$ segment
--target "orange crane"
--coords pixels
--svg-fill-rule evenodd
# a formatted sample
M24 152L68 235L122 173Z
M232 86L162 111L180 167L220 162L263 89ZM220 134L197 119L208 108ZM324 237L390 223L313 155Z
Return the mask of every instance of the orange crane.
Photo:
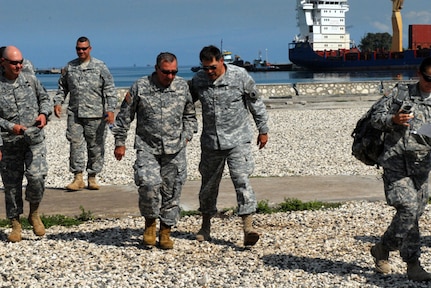
M393 27L392 43L391 52L401 52L403 51L402 42L402 20L401 11L404 0L390 0L393 2L392 15L392 29Z

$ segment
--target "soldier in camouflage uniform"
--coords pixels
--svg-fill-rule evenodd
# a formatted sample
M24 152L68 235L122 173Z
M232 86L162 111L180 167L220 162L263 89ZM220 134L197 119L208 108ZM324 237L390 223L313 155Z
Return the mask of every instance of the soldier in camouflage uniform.
M189 90L187 82L182 78L176 76L178 69L176 56L168 52L158 54L155 67L155 71L152 75L141 78L134 83L126 95L116 119L113 131L116 147L114 153L117 160L121 160L125 153L125 140L132 121L137 118L135 141L135 146L137 158L133 167L135 172L135 182L138 187L140 212L145 218L145 229L143 237L144 246L156 246L156 219L160 218L159 246L163 249L173 249L173 242L170 238L171 226L175 225L179 218L180 209L179 205L182 188L187 176L186 146L187 142L192 140L193 134L197 132L197 123L194 105Z
M391 223L377 244L371 248L371 253L374 258L377 271L381 273L389 273L391 269L389 262L389 252L399 250L403 261L407 263L407 273L410 280L425 281L431 280L431 275L422 268L419 261L420 253L420 236L418 223L420 217L423 213L429 198L428 185L428 179L431 168L431 139L416 132L423 124L431 122L431 58L425 58L420 66L418 72L419 82L403 88L403 86L394 88L388 99L372 116L373 124L376 128L386 131L384 150L378 161L384 170L383 178L386 200L388 204L396 209L396 213ZM408 93L405 98L403 106L397 111L391 111L393 100L398 93ZM405 107L410 105L414 108L406 112Z
M21 73L23 58L19 49L13 46L7 46L3 54L1 64L3 68L3 72L0 77L0 121L1 135L3 140L1 168L1 174L5 192L6 214L12 225L12 231L8 236L8 240L12 242L22 241L21 232L20 216L23 212L22 183L24 174L27 180L25 200L29 202L30 210L28 219L33 228L34 233L38 236L43 236L45 232L45 227L39 216L38 210L45 190L45 179L48 169L46 159L47 152L44 140L44 128L51 113L51 103L49 95L35 76L28 73Z
M59 80L59 88L54 98L54 112L56 116L60 118L62 110L62 105L67 95L70 94L67 114L68 115L66 136L70 143L70 171L75 174L73 182L66 186L66 190L75 191L80 190L86 186L83 180L83 172L86 167L88 173L88 189L97 190L100 188L96 180L96 175L102 170L104 161L106 130L106 123L112 124L114 121L114 113L117 103L117 98L113 78L106 65L102 61L90 56L91 49L90 40L86 37L81 37L77 40L76 47L78 58L71 61L62 70L62 74ZM87 164L85 167L85 147L87 147L87 153L88 159Z
M254 168L251 150L252 132L249 116L251 112L259 133L257 143L260 149L266 145L268 138L267 134L269 130L267 124L268 117L265 106L259 95L254 81L245 69L232 65L226 65L219 49L214 46L203 47L200 53L200 60L204 68L196 74L191 81L190 86L194 101L200 100L202 105L203 127L201 138L201 158L199 169L202 176L202 183L199 195L200 208L203 218L202 226L195 238L199 241L210 240L210 219L217 212L216 203L223 171L226 161L229 168L231 178L237 195L238 207L238 214L243 218L244 238L244 245L253 245L259 240L259 233L252 228L252 214L256 211L257 201L249 180Z

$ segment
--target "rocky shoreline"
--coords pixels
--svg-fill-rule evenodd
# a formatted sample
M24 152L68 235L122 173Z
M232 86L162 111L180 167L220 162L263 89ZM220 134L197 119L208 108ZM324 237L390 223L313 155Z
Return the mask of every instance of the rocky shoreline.
M232 214L213 219L212 242L197 243L194 239L194 233L199 229L200 216L184 216L173 230L174 250L165 251L155 248L148 250L142 246L142 236L144 224L142 217L127 217L119 219L101 219L88 222L77 227L52 227L47 230L47 235L39 239L33 235L31 230L24 231L24 240L18 243L6 243L6 236L10 228L0 228L0 287L308 287L429 287L408 280L405 274L405 266L397 253L391 253L392 274L384 276L374 273L374 264L368 251L389 224L394 211L383 202L354 201L343 204L341 208L321 211L309 211L256 215L255 225L263 234L256 246L245 248L242 244L243 238L240 219ZM256 165L253 177L321 175L380 175L381 171L361 164L350 155L351 132L357 119L366 111L365 107L352 107L340 109L270 109L270 125L269 144L262 151L254 150ZM48 149L49 173L46 186L62 188L73 177L68 171L68 144L65 138L65 119L53 119L46 128ZM113 135L108 134L106 148L106 166L98 178L102 185L127 185L133 183L133 133L129 135L125 160L118 162L113 155ZM430 211L428 207L421 222L423 246L422 264L431 271L431 234L427 228L431 226ZM188 147L188 162L189 180L198 179L199 141L198 133Z

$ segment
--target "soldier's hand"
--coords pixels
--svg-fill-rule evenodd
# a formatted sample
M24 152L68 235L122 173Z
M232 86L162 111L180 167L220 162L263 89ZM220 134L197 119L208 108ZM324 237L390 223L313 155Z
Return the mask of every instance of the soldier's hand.
M259 145L259 149L262 149L266 144L268 140L268 134L259 134L257 140L257 145Z
M24 126L17 124L16 123L13 127L13 134L17 135L21 135L25 133L24 132L27 128Z
M56 117L60 118L61 116L62 110L62 106L60 105L55 105L54 108L54 113Z
M408 114L400 112L399 112L392 116L392 122L398 125L407 126L407 127L410 126L408 122L410 119L414 118L413 114L412 113Z
M114 112L106 112L105 119L105 121L109 124L113 124L114 122Z
M2 159L2 151L0 151L0 162Z
M39 114L39 115L36 119L36 123L37 125L35 126L41 129L45 126L46 126L47 121L46 116L45 114Z
M125 154L126 148L125 146L116 146L114 152L115 157L119 162Z

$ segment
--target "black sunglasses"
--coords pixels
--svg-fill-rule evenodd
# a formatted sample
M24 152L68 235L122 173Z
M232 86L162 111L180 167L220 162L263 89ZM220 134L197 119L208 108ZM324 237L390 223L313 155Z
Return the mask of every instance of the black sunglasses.
M161 72L166 75L173 74L171 75L176 75L178 72L178 70L163 70L159 67L158 67Z
M217 67L217 65L212 65L210 66L202 66L202 68L204 71L215 70Z
M426 82L431 82L431 76L426 74L425 73L421 71L422 72L420 72L422 76Z
M79 50L85 51L91 46L86 46L88 47L76 47L76 51L81 51Z
M18 61L13 61L6 58L3 59L7 61L10 63L10 64L15 66L19 64L23 64L23 59L22 59Z

